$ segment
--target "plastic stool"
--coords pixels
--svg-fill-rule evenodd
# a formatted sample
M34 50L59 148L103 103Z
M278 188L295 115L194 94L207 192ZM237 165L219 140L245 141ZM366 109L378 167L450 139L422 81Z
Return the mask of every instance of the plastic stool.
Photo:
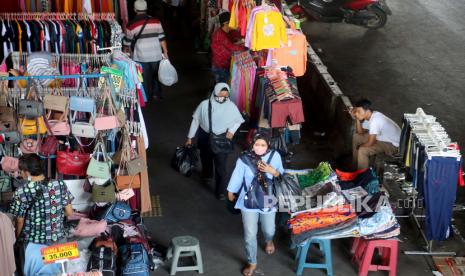
M393 239L383 240L367 240L359 239L355 254L353 258L354 262L358 264L359 268L359 276L367 276L369 271L381 271L379 270L389 271L389 276L395 276L397 271L398 245L398 241ZM381 258L382 265L373 265L372 262L374 252L377 247Z
M190 236L180 236L172 239L171 246L168 252L168 256L173 256L171 267L170 275L175 275L179 271L198 271L198 273L203 274L203 262L198 239ZM183 257L193 257L196 265L192 266L184 266L178 267L179 259Z
M298 262L296 273L298 275L302 275L304 268L322 268L326 270L328 275L333 276L332 260L331 245L331 240L325 239L310 239L302 246L298 246L296 258ZM325 263L307 263L306 261L307 257L311 244L318 244L319 248L322 252L325 259Z

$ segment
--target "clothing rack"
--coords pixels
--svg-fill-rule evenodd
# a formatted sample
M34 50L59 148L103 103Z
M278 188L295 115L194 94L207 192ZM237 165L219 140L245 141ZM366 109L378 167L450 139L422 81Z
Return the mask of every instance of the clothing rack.
M35 79L33 80L48 79L79 79L84 78L82 79L95 78L106 77L110 77L110 75L108 74L83 74L81 75L54 75L34 76L26 76L8 77L4 77L0 76L0 80L14 80L12 81L21 80L28 80Z
M50 12L40 13L37 12L33 13L0 13L0 19L7 20L67 20L115 20L116 18L115 13L94 13L90 14L84 13L62 13Z
M59 64L61 60L74 61L80 63L84 62L89 63L96 63L101 64L108 67L111 63L112 57L112 53L96 54L84 54L62 53L51 53L52 57L57 64ZM26 61L29 56L29 53L23 52L24 53L16 52L11 52L14 68L19 68L20 65Z
M452 143L449 137L440 123L436 121L436 117L425 114L422 108L418 108L415 114L404 114L404 118L411 127L411 132L417 135L419 142L424 145L429 161L434 157L455 157L458 161L461 160L461 155L456 143ZM429 240L420 222L420 218L425 219L426 215L419 215L415 213L418 206L418 192L411 193L412 207L411 214L404 216L396 216L400 218L411 218L418 229L425 243L425 251L405 251L405 255L428 255L451 256L455 256L457 252L433 251L433 240Z

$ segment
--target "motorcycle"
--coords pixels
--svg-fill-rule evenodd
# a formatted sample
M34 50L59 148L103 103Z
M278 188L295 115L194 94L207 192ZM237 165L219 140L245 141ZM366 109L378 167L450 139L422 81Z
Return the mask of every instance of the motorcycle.
M363 26L370 29L377 29L382 27L386 24L388 15L393 14L384 0L300 0L300 6L317 21L326 22L340 22L344 21L345 23Z

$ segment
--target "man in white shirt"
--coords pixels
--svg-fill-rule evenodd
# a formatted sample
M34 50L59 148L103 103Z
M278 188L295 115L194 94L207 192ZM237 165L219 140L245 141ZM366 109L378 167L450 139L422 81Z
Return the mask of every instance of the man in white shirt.
M391 156L398 151L401 129L395 122L380 112L372 110L370 100L362 99L356 103L351 111L352 115L356 121L356 132L353 137L353 161L358 169L364 169L369 167L369 157L380 153L384 153Z

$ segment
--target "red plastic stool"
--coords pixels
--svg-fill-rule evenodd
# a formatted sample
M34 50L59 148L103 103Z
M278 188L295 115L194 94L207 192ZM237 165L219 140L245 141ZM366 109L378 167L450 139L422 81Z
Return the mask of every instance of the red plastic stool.
M397 240L390 239L386 240L367 240L359 239L353 242L352 250L356 249L355 250L355 254L352 260L359 265L359 276L367 276L369 271L378 271L382 270L389 271L389 276L395 276L397 271L398 244ZM374 252L376 248L377 248L381 257L381 265L373 265L372 262ZM356 248L353 247L356 245Z

